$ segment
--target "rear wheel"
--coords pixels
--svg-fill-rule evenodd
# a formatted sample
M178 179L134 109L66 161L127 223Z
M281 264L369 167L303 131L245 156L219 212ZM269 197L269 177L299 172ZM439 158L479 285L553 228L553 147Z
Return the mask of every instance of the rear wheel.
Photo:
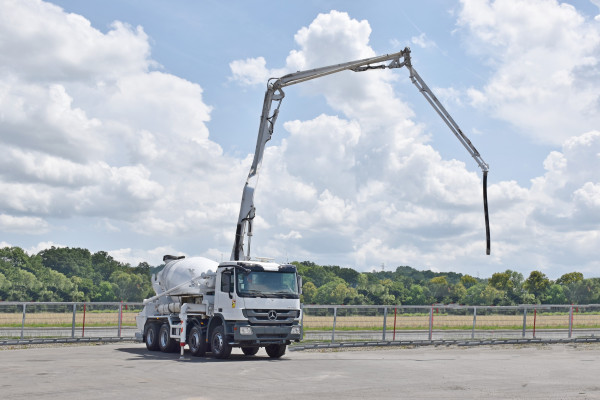
M212 334L211 342L211 346L212 352L215 357L219 359L224 359L229 357L231 353L232 347L228 342L225 333L223 325L218 325L220 326L215 327Z
M149 351L154 351L158 350L158 325L153 323L151 323L147 325L145 337L145 342L146 346Z
M188 342L190 353L194 356L204 356L206 352L206 343L205 336L203 332L201 326L195 325L191 330L188 338Z
M170 338L170 327L169 323L164 323L160 328L158 338L158 346L161 351L167 353L171 353L177 351L178 344L176 340Z
M275 344L271 345L267 345L265 349L270 358L279 358L283 356L285 354L286 350L286 345L284 344Z
M258 347L241 347L242 352L247 356L251 356L256 355L259 349Z

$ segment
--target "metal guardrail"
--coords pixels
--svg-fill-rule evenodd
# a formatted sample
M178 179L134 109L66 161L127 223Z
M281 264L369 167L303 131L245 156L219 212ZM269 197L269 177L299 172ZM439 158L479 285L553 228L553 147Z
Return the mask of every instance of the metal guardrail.
M303 342L318 342L325 343L371 341L384 342L463 341L496 340L494 341L539 339L550 340L587 338L594 339L600 337L600 304L588 305L544 305L488 306L436 305L428 306L397 306L309 305L303 305L302 321L303 333Z
M7 344L29 344L33 341L62 342L73 341L91 341L99 339L108 340L122 340L133 339L135 335L135 317L143 307L143 303L125 302L0 302L0 345Z
M349 305L303 305L302 320L303 340L289 349L303 350L307 348L369 346L374 345L487 344L529 343L533 342L593 341L600 340L600 304L585 305L554 305L480 306L438 305L429 306ZM124 302L0 302L0 345L31 344L47 342L58 343L93 341L120 341L135 340L135 317L143 307L142 303Z

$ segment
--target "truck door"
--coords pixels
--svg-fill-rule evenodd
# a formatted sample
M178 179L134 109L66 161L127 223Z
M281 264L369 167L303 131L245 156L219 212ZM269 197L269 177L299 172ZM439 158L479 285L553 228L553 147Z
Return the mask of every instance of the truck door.
M239 307L242 306L237 304L237 296L235 288L235 283L234 268L229 269L223 269L220 274L218 282L218 286L215 291L215 313L221 313L226 320L231 320L240 319L236 317L242 314Z

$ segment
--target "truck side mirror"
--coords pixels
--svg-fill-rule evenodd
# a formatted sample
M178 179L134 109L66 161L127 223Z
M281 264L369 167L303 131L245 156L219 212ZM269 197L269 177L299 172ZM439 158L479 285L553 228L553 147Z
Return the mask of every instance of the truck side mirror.
M302 278L299 274L297 277L298 287L298 293L301 294L302 294Z

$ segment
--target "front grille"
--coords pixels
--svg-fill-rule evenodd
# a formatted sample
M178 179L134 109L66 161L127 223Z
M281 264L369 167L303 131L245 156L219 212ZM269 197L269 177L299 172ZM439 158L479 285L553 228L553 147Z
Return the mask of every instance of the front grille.
M299 314L299 310L280 310L258 309L244 309L243 314L248 320L249 324L257 324L261 325L266 324L292 324Z
M283 339L287 338L288 335L286 334L258 334L255 336L259 339L266 339L264 338L271 339Z

